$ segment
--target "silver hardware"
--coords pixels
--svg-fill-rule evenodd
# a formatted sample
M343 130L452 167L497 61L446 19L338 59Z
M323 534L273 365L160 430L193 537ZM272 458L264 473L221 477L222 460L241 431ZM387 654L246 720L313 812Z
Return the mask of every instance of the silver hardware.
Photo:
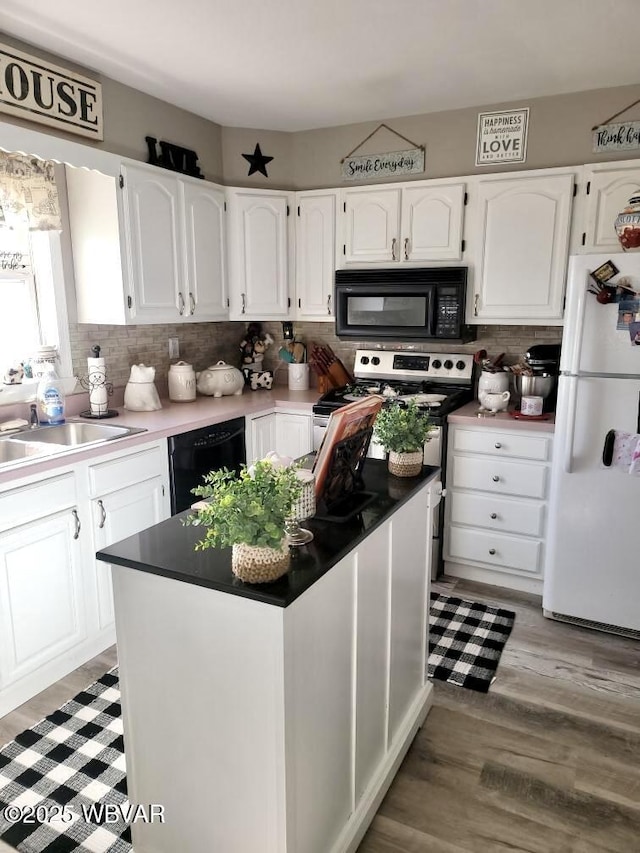
M242 306L241 311L242 314L246 313L246 298L245 293L241 293Z
M496 550L495 548L491 548L490 550L489 548L489 554L493 556L494 555L496 554Z
M491 513L490 518L493 520L497 519L497 513L493 512L495 513Z
M30 406L30 427L35 428L39 426L39 419L37 411L37 405L33 402Z
M331 304L332 296L330 293L327 297L327 314L330 315L331 313Z
M397 260L396 255L396 247L397 241L395 237L392 240L391 248L392 254L392 260Z
M184 314L185 302L181 291L178 293L179 301L179 313L181 316Z
M195 306L196 304L192 292L189 292L189 296L190 304L191 308L190 315L193 315L195 311Z
M79 519L78 513L76 509L72 509L72 514L74 518L75 526L75 531L73 535L74 540L77 540L79 537L81 529L81 523Z
M101 518L100 522L98 526L101 530L104 526L106 521L106 511L102 500L98 500L98 505L100 509L101 514Z
M493 482L499 482L500 479L498 475L494 475L492 478Z
M474 301L474 316L478 317L478 312L479 294L475 294Z
M494 446L497 449L501 449L502 446L500 442L496 442Z
M407 236L404 241L404 258L405 260L409 260L409 239Z

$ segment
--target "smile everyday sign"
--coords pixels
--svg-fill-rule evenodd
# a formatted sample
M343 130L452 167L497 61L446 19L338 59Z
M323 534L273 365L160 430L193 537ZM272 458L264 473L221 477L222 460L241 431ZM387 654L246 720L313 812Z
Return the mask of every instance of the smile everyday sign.
M0 43L0 113L5 113L97 140L103 140L102 85L82 75Z

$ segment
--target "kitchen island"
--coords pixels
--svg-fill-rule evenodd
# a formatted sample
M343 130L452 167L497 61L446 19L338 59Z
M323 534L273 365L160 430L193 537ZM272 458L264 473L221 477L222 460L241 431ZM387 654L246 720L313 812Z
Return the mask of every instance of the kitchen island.
M306 523L316 536L311 544L295 550L289 575L269 585L246 585L232 576L230 548L195 553L193 546L203 533L176 516L101 551L97 557L112 564L129 797L131 803L164 805L166 823L133 824L133 845L137 853L295 853L335 853L355 850L430 706L432 689L425 678L431 519L440 498L439 469L424 468L421 476L403 481L387 474L385 462L368 459L364 471L365 487L375 498L352 520L342 523L312 519Z

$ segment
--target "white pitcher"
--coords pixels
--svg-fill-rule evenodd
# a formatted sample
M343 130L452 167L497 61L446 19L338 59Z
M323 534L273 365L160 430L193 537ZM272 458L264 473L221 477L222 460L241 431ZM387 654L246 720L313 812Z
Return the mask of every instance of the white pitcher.
M479 392L479 401L482 407L492 412L502 411L507 409L510 398L510 392L507 390L500 393L484 392Z

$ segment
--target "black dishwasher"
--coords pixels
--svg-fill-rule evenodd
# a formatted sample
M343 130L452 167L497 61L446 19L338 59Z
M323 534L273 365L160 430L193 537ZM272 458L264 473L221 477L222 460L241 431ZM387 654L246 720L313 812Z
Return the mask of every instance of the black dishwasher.
M197 499L190 490L203 483L203 476L213 470L224 468L237 471L246 460L245 433L245 417L241 417L170 437L168 441L171 497L171 513L174 515L190 507Z

